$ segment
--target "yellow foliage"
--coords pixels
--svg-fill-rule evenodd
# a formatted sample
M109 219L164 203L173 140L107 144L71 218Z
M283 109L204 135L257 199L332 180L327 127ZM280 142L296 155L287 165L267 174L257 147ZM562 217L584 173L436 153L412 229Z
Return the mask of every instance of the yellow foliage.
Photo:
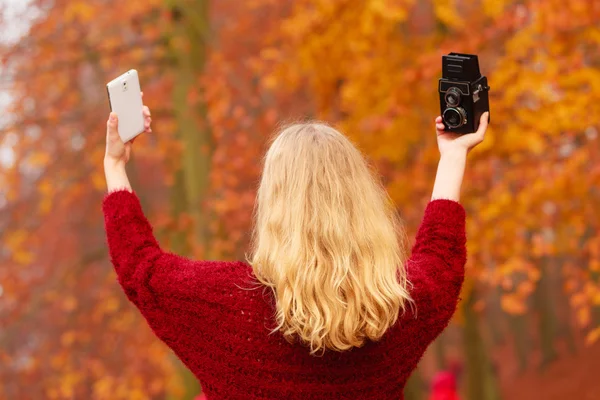
M86 2L74 1L68 3L68 5L65 10L64 15L65 20L70 21L77 19L84 23L89 21L93 19L95 15L96 11L93 6Z
M52 202L52 197L43 197L39 203L38 212L43 215L49 213L52 208L53 200Z
M74 296L70 295L66 297L65 297L62 303L62 306L63 310L68 312L72 311L76 309L78 304L77 300Z
M13 258L15 262L21 265L26 265L30 264L33 260L34 256L32 252L24 250L19 250L13 254Z
M586 336L586 343L587 345L591 345L595 343L600 337L600 327L598 327L589 332Z
M116 298L112 297L107 298L102 304L102 306L103 310L107 313L111 313L115 311L119 308L119 302Z
M526 301L547 269L541 265L548 260L573 264L563 282L579 324L591 324L590 306L600 303L597 285L588 284L600 270L600 241L598 220L600 175L600 89L598 8L595 1L523 0L297 0L292 2L257 0L250 2L211 2L219 16L249 18L265 9L278 17L260 17L260 29L245 19L216 32L219 46L240 46L212 49L203 77L207 91L192 100L209 99L209 119L218 151L214 155L211 190L224 198L211 202L211 211L225 221L209 223L216 237L211 247L224 255L242 251L244 225L237 222L239 215L250 214L252 195L245 182L254 182L262 140L280 119L305 115L323 118L344 130L383 172L391 195L414 233L430 194L438 156L432 120L440 112L436 87L443 52L455 51L479 53L482 72L490 78L492 125L485 142L470 154L461 200L468 213L469 267L462 298L490 284L511 291L501 298L502 309L513 316L527 313ZM47 307L76 318L39 335L58 380L39 380L49 398L78 397L72 390L78 385L71 359L57 343L73 348L89 339L93 327L107 331L88 350L97 358L82 368L86 381L94 381L93 394L97 399L139 398L144 389L164 398L164 390L176 397L183 393L183 385L169 361L166 348L156 341L132 308L119 309L120 299L111 291L85 301L64 295L85 284L114 284L114 274L71 265L73 248L85 255L89 245L105 246L98 232L98 214L77 222L57 251L34 245L27 225L50 226L46 232L56 232L60 221L78 208L98 201L105 188L101 162L103 150L102 120L108 112L104 93L91 87L86 90L72 84L93 77L95 86L134 64L141 66L149 106L169 115L175 108L170 98L175 70L169 62L171 56L189 51L189 42L181 36L173 37L170 8L164 0L109 2L75 1L54 2L32 25L31 35L12 48L7 69L24 78L9 82L16 122L31 120L30 99L34 99L36 115L52 132L37 140L25 134L13 147L19 164L33 164L44 172L32 192L34 200L20 198L34 183L17 169L2 169L6 202L17 218L3 234L3 244L16 263L27 265L40 261L39 271L65 277L41 297ZM180 130L175 118L156 116L152 140L141 139L140 163L162 163L166 174L149 178L143 169L137 173L142 190L152 187L148 201L163 211L169 209L164 202L181 162L182 143L175 138ZM112 336L119 335L139 359L120 376L111 375L111 366L127 355L112 355ZM193 227L183 218L165 229L187 233ZM64 145L79 132L84 136L78 151ZM600 333L593 329L587 339L595 341ZM203 244L193 244L192 251L204 252ZM235 3L236 10L218 8ZM237 163L241 153L250 155ZM484 307L481 298L474 307Z
M0 271L1 299L9 306L1 311L3 344L0 354L4 371L0 392L15 398L77 399L82 398L115 399L117 380L131 381L135 375L141 378L136 387L128 386L120 399L165 397L165 386L174 371L166 346L147 352L157 340L132 307L118 314L119 302L125 301L103 250L106 244L101 231L102 222L99 202L106 190L102 165L104 149L104 122L109 110L103 84L133 66L140 70L145 97L153 111L160 108L166 114L172 113L171 88L172 68L158 67L158 60L168 60L171 50L163 39L170 37L169 8L164 0L121 2L114 0L100 1L64 1L48 2L34 0L22 3L25 36L2 44L2 69L11 72L3 90L11 93L8 107L4 108L1 140L3 161L0 165L3 258L0 263L18 264L12 271ZM161 133L151 141L141 138L139 148L148 148L148 155L138 152L140 164L145 160L161 164L168 154L171 162L166 169L172 171L178 167L176 136L178 128L170 117L160 118L154 129ZM158 167L156 176L148 176L142 168L139 174L141 183L152 182L157 190L163 190L163 172ZM22 332L35 332L35 351L22 355ZM114 352L116 336L127 352ZM154 383L154 393L147 392L150 382L162 381L163 386ZM0 31L6 31L8 20L0 19ZM6 163L4 159L8 150L14 162ZM17 357L26 362L12 362Z
M407 17L407 7L413 4L414 0L393 1L389 0L370 0L367 7L369 11L373 12L373 14L379 16L380 18L387 19L398 22L405 20Z
M590 323L591 319L591 315L590 308L586 306L586 307L579 308L576 312L576 317L578 322L581 327L587 327Z
M100 171L94 171L96 172L92 173L91 181L95 189L101 191L99 190L104 190L106 189L106 185L105 178L102 172Z
M516 295L512 294L504 294L501 299L501 306L504 311L509 314L514 315L523 315L526 311L526 307L522 299Z
M397 170L388 186L401 211L418 220L414 199L427 198L437 157L431 121L439 110L437 95L433 89L440 74L440 54L447 51L479 53L482 72L490 78L492 123L488 141L474 151L469 163L462 200L468 211L469 238L485 244L469 243L469 265L476 266L472 277L516 292L503 299L505 308L512 314L525 312L525 299L531 295L543 271L538 264L544 258L557 256L571 261L581 247L588 229L597 230L594 209L600 207L600 202L595 190L598 184L589 173L591 166L600 164L597 135L592 137L589 128L600 125L600 71L590 63L596 57L600 34L588 2L526 1L516 4L511 0L456 1L436 0L404 8L400 30L381 17L384 1L349 2L342 10L338 1L302 0L301 4L284 24L289 39L276 56L280 69L274 74L283 86L290 75L304 76L321 116L339 115L337 123L375 160L384 160ZM572 223L567 218L580 216L582 209L576 204L590 204L586 222ZM600 250L595 250L590 257L590 271L599 269ZM583 287L580 276L573 275L568 284L570 292ZM419 11L426 8L432 6L433 16L422 17ZM497 265L493 273L484 274L490 261ZM318 25L319 37L309 35Z
M35 167L42 167L46 166L50 162L51 158L49 153L45 152L36 152L30 156L28 160L31 165Z
M75 341L76 337L76 332L72 331L68 331L64 333L63 333L61 337L61 342L63 346L68 347Z
M20 229L15 231L14 231L9 235L5 238L4 244L6 248L14 252L20 248L24 243L29 234L25 229Z
M531 294L532 294L535 288L534 282L530 281L522 281L517 287L516 293L520 296L524 298L525 298Z
M456 0L433 0L435 14L438 19L445 24L451 27L459 27L465 23L464 19L461 16L457 9Z
M499 17L503 12L507 2L506 0L483 0L483 11L488 17L495 18Z
M99 400L110 399L113 394L114 386L115 385L113 376L103 376L94 382L93 387L93 392L94 398Z
M571 306L574 308L579 308L583 306L586 302L586 297L585 293L576 293L571 297L570 302Z

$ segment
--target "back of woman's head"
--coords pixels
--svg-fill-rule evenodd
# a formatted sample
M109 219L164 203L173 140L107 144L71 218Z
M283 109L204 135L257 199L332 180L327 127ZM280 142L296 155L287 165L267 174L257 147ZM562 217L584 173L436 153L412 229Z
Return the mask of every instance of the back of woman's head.
M364 158L348 139L333 128L321 123L306 123L291 125L279 134L266 154L263 173L257 197L251 264L258 279L275 291L278 329L290 341L297 339L310 346L312 354L328 349L339 351L361 346L368 340L378 340L397 319L410 300L404 266L404 253L401 230L394 207L381 184L369 168Z

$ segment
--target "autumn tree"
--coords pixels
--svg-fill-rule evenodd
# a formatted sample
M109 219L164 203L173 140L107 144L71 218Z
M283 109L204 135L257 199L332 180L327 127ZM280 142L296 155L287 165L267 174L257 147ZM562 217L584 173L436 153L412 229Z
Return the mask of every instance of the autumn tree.
M5 204L2 229L7 267L0 269L6 306L0 310L8 328L2 332L3 381L11 382L2 389L6 398L62 398L79 397L114 398L157 397L190 398L198 392L198 384L152 334L120 292L106 254L99 205L105 190L102 169L104 133L103 124L108 112L104 83L135 65L140 73L146 102L152 110L154 134L138 139L129 173L144 208L155 223L156 232L165 247L182 254L199 257L243 257L254 194L264 139L274 129L277 118L275 107L285 111L286 102L260 88L261 61L264 41L259 28L277 25L278 16L290 10L284 1L279 8L257 3L240 7L237 2L175 1L120 5L115 2L58 2L49 7L34 1L30 9L37 13L26 36L13 43L7 43L2 55L5 68L10 73L5 82L11 93L11 123L2 127L3 144L10 147L14 160L3 166ZM273 15L268 25L261 19L265 10ZM37 330L32 327L47 324L49 329ZM17 267L24 272L22 277L13 273ZM241 46L236 36L246 38ZM231 25L232 15L240 23Z
M490 360L480 334L482 304L477 301L490 288L501 287L501 304L506 314L517 316L526 313L537 316L537 340L545 363L555 358L554 298L571 300L564 312L574 311L581 328L588 331L588 343L599 337L593 315L599 304L597 230L593 209L598 209L598 137L600 81L598 48L600 5L592 1L524 1L516 2L441 0L419 2L298 0L293 15L282 24L284 45L269 49L281 63L272 76L284 87L309 86L318 106L318 117L335 121L379 166L391 194L413 230L428 199L437 156L432 120L439 112L435 81L440 77L441 55L453 51L479 54L483 73L489 76L492 87L492 125L487 142L470 157L463 201L469 217L469 266L459 320L464 324L469 399L497 399Z
M141 160L132 176L149 211L162 197L146 198L143 192L163 188L170 171L163 161L175 145L170 134L172 110L171 101L163 101L159 94L170 89L173 83L168 74L170 43L164 33L170 31L170 14L160 1L128 3L126 7L116 2L56 2L49 6L45 1L33 1L26 11L35 14L26 35L12 43L3 43L3 87L11 95L10 118L2 127L1 145L8 156L3 157L1 196L4 200L0 217L0 233L2 240L0 279L2 286L0 353L2 360L0 398L66 398L162 398L167 393L178 393L180 387L164 346L156 340L118 288L107 256L100 205L105 189L102 168L104 133L103 123L108 114L105 83L134 65L139 66L148 102L158 120L155 128L168 133L139 141L136 156Z
M490 78L492 123L486 142L471 154L462 201L468 213L469 271L455 325L463 333L468 399L498 399L490 336L499 344L509 332L523 369L531 367L532 347L541 353L542 366L558 357L557 341L564 340L574 349L580 331L590 344L600 336L600 239L598 227L600 156L598 130L600 115L600 4L592 0L505 0L321 0L257 1L153 0L144 2L32 0L29 33L13 42L2 42L2 89L10 95L9 117L0 120L0 300L1 398L188 398L199 388L158 341L119 290L107 257L99 205L105 190L102 168L105 117L108 112L104 83L133 67L140 72L145 101L152 109L154 133L137 140L130 176L164 248L195 257L244 259L255 192L267 139L282 123L301 118L322 118L338 126L365 152L377 167L410 232L415 231L430 193L438 157L432 120L439 112L437 89L442 55L453 50L479 54L483 73ZM424 378L414 375L408 395L418 397ZM437 346L441 366L445 343Z

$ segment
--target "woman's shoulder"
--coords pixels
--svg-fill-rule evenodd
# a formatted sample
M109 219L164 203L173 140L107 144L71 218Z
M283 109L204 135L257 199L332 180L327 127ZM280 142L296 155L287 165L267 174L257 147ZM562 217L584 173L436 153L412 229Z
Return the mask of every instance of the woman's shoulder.
M210 273L210 279L216 284L229 286L234 285L245 285L257 281L254 277L253 271L251 266L245 262L241 261L201 261Z
M188 272L187 276L182 278L189 278L196 281L201 284L212 286L222 286L241 285L256 281L253 274L252 267L243 261L208 261L204 260L200 261L189 260L184 258L180 258L180 262L184 264L191 264L180 269Z
M192 261L197 267L196 272L187 277L195 282L198 287L196 293L203 292L210 295L220 303L238 303L242 299L247 298L249 293L258 291L261 292L265 288L255 277L252 268L248 263L241 261Z

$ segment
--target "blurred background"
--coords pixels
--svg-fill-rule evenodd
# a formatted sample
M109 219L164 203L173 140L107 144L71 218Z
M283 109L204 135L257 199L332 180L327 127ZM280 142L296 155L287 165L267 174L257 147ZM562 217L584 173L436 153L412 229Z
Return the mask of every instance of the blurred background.
M439 113L437 81L441 73L441 56L451 51L479 54L482 73L490 78L491 126L486 141L470 155L462 200L468 212L469 260L461 304L451 325L430 348L406 387L406 400L432 400L432 382L457 379L460 400L600 399L600 217L600 0L236 0L0 0L0 399L192 399L201 389L163 343L159 342L120 290L107 255L101 210L105 187L102 165L108 104L105 83L132 68L139 70L145 101L152 111L154 132L138 138L128 173L164 248L188 256L215 259L244 259L262 153L278 124L302 118L325 119L346 133L376 166L413 237L431 192L438 157L433 120Z

